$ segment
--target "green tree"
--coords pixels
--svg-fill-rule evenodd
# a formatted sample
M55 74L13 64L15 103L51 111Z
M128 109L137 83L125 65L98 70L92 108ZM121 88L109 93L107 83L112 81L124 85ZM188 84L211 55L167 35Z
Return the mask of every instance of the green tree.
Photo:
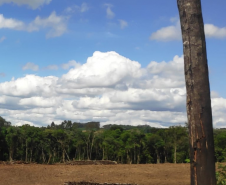
M155 134L150 134L150 135L147 140L147 143L151 151L153 149L156 156L156 162L157 164L160 163L160 159L163 151L164 146L164 142L162 138L159 135Z
M14 153L18 144L18 128L16 127L11 127L7 128L7 130L6 140L9 150L9 160L12 161L13 161Z
M225 130L224 132L220 131L222 132L218 132L218 134L215 134L215 140L214 138L215 144L215 155L217 162L226 162L226 134Z
M4 161L8 159L9 158L8 155L9 151L8 153L8 148L6 140L7 130L7 128L5 127L0 127L0 161Z
M7 127L11 126L11 122L7 121L3 118L0 116L0 127Z
M66 146L68 145L68 141L69 142L67 133L63 130L61 129L57 129L59 130L54 130L53 135L54 138L55 136L56 141L60 144L61 148L62 157L62 161L65 162L65 154L67 157L69 161L70 159L66 151Z
M168 133L170 137L170 141L173 148L174 157L173 158L174 163L177 163L178 159L177 158L178 148L183 148L181 147L185 145L187 146L189 141L187 132L185 127L179 126L171 126L170 128L169 126Z

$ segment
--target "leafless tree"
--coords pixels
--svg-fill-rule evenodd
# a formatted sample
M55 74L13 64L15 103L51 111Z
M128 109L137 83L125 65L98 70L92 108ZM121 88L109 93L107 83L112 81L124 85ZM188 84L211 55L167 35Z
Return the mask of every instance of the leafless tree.
M187 95L187 114L189 126L190 143L191 173L191 185L216 185L215 169L214 150L213 132L211 103L210 94L209 79L205 39L203 18L202 15L201 0L177 0L180 17L183 41L184 59L184 66Z

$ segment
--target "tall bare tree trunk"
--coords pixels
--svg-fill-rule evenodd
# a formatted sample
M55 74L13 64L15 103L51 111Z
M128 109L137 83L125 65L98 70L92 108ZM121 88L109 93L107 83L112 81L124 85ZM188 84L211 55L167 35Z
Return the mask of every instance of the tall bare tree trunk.
M180 17L183 41L185 78L187 93L187 113L189 125L190 144L191 172L191 185L216 185L214 151L213 131L212 120L212 115L210 93L208 69L207 61L206 46L202 13L201 4L201 0L177 0Z
M32 154L32 149L30 149L30 164L32 161L32 156L33 152Z
M28 143L27 145L27 138L26 141L26 157L25 162L27 162L27 157L28 155L27 156L28 152L28 145L27 147Z
M104 147L103 145L103 153L102 160L106 159L104 158L105 154Z
M160 156L158 151L156 151L157 157L157 164L160 164Z
M65 162L65 151L63 147L62 148L62 158L64 164Z
M13 148L11 146L9 149L9 159L11 163L13 160Z
M45 158L45 155L42 147L42 159L44 164L46 160Z
M175 142L174 149L174 162L176 165L177 161L177 146Z
M52 155L53 154L49 153L49 158L47 164L49 164L51 159Z

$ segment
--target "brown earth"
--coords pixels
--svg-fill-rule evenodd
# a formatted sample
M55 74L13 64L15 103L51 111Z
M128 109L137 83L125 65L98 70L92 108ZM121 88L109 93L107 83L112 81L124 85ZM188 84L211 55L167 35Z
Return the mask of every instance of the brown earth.
M0 185L62 185L66 182L77 182L86 181L100 183L126 183L142 185L189 185L190 180L189 176L189 164L159 164L121 165L122 164L114 165L52 165L30 164L20 164L8 165L0 164Z

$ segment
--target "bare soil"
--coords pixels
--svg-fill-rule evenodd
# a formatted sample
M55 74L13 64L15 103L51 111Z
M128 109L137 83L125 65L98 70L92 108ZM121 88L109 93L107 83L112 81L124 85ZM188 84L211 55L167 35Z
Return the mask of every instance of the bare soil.
M99 183L126 183L142 185L190 185L190 164L151 164L129 165L124 164L110 165L52 165L30 164L18 164L8 165L0 164L0 185L62 185L66 182L79 182L83 181Z

